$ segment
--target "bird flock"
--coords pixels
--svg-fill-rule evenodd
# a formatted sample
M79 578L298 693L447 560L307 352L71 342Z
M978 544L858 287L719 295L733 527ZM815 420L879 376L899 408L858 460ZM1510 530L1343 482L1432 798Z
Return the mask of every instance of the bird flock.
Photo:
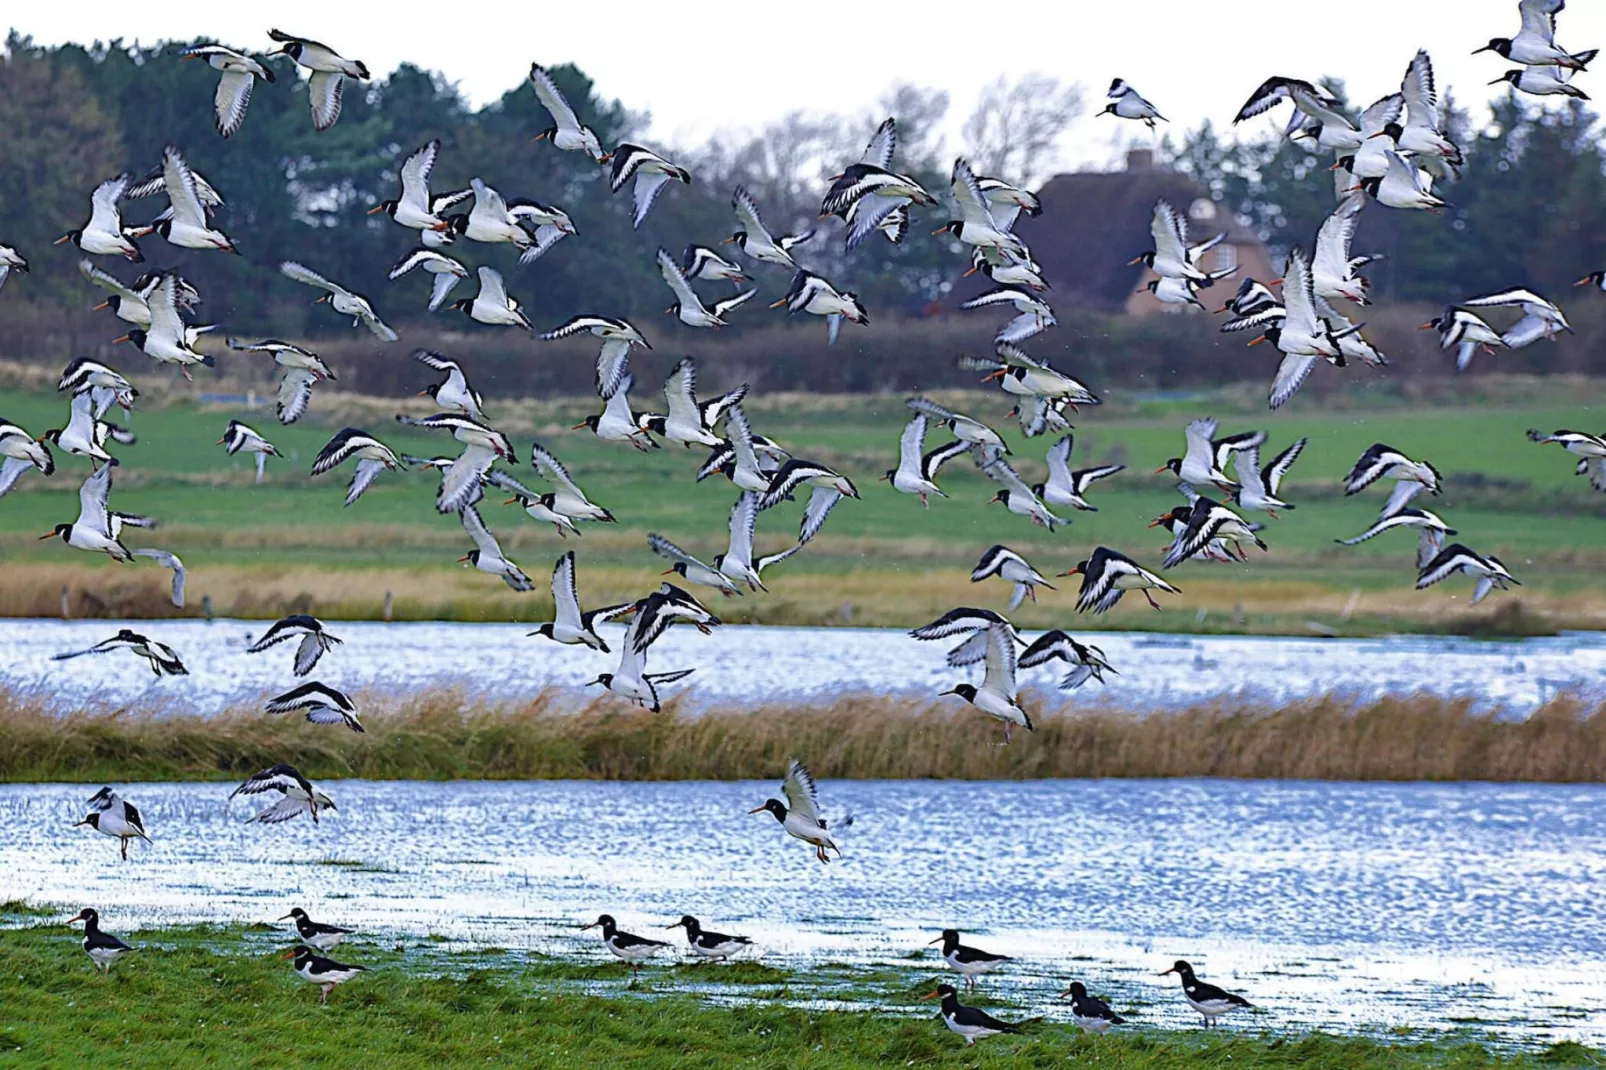
M476 264L477 293L446 303L470 269L458 256L511 245L522 268L577 231L563 208L498 192L476 177L467 188L438 194L429 185L442 145L436 139L402 160L398 196L372 208L409 232L413 243L388 273L400 294L418 272L431 279L427 307L546 340L586 337L596 340L596 411L575 427L630 450L701 449L695 481L726 479L734 491L727 551L703 561L657 531L646 542L676 579L630 602L582 609L575 551L558 558L549 581L555 616L530 636L618 657L617 667L591 681L620 699L657 712L661 689L695 670L646 671L650 649L675 624L708 634L722 622L690 590L709 589L728 599L768 591L764 575L805 549L840 503L862 497L849 475L791 452L752 427L746 384L712 398L699 395L695 357L679 360L662 385L663 413L635 408L631 351L652 348L645 332L619 316L586 310L549 329L531 323L498 266ZM1332 153L1336 206L1306 250L1291 250L1280 280L1243 279L1220 330L1252 333L1279 353L1268 405L1287 405L1317 365L1388 364L1352 317L1369 303L1368 255L1351 255L1359 216L1368 209L1441 211L1433 181L1455 176L1462 154L1446 135L1429 54L1412 56L1400 86L1351 118L1341 101L1313 82L1269 77L1237 112L1236 123L1291 103L1286 136ZM990 354L959 359L1002 391L1025 439L1049 435L1046 481L1028 485L1003 434L981 418L914 395L886 483L932 509L943 467L963 456L999 487L991 500L1035 526L1058 530L1122 464L1073 468L1070 415L1101 402L1092 389L1021 347L1056 324L1043 273L1014 224L1043 210L1035 194L956 159L938 234L992 286L960 307L1005 312ZM731 192L736 230L719 243L650 251L673 298L665 313L687 329L722 329L753 315L754 274L778 268L791 274L788 292L770 307L824 319L830 341L870 318L858 295L803 265L803 255L833 218L849 252L870 241L905 242L925 210L941 221L943 200L897 168L897 120L888 117L857 160L844 163L823 197L816 229L781 234L768 227L748 190ZM422 389L439 411L398 424L455 438L459 450L428 458L397 453L369 428L345 427L332 436L310 467L315 477L352 465L343 501L350 507L384 474L410 468L438 473L435 510L458 518L470 545L461 562L527 593L536 582L504 553L480 509L488 486L563 538L614 519L545 443L519 448L498 429L464 367L444 354L419 348L412 358L439 378ZM248 255L214 220L225 199L173 145L141 180L121 173L92 190L89 219L57 241L78 248L81 274L127 331L120 339L187 378L222 355L200 350L217 325L186 322L202 295L174 268L122 279L101 262L144 262L152 234L179 250ZM1268 551L1306 437L1272 448L1263 429L1220 436L1213 418L1188 423L1182 452L1155 470L1175 477L1181 502L1151 522L1171 534L1157 572L1105 545L1053 578L1079 577L1075 611L1102 615L1136 591L1152 606L1179 589L1163 575L1189 561L1231 564ZM41 536L124 563L147 557L173 572L172 602L184 606L185 566L169 551L124 546L125 530L157 527L156 520L112 509L113 475L134 433L106 417L114 405L131 412L139 391L109 364L80 356L65 367L57 389L71 398L65 426L36 435L0 418L0 497L28 471L53 476L57 450L87 461L78 517ZM1064 661L1067 691L1117 672L1100 650L1056 629L1028 641L1002 613L962 606L909 633L918 641L952 640L947 666L982 666L982 681L945 690L1003 725L1004 743L1033 723L1018 701L1018 672ZM1498 558L1446 540L1459 533L1417 500L1444 490L1435 465L1380 442L1365 450L1342 483L1347 496L1393 481L1376 521L1345 546L1404 530L1417 533L1417 589L1463 574L1475 581L1472 603L1519 582ZM222 138L241 129L256 82L276 83L273 55L305 68L313 127L327 131L339 118L345 81L369 79L368 67L318 42L270 30L278 49L262 59L214 44L183 52L220 72L213 111ZM641 144L605 147L579 119L546 69L533 63L529 82L553 123L534 137L607 168L611 193L629 188L636 228L668 188L693 182L691 172ZM1479 350L1515 349L1572 332L1560 307L1525 287L1459 300L1429 325L1462 370ZM365 732L356 702L334 686L305 678L340 641L313 617L280 619L249 648L254 654L294 640L293 688L267 701L264 712ZM1562 0L1520 0L1521 32L1483 47L1519 65L1501 77L1521 94L1585 97L1572 80L1596 54L1563 50L1553 39ZM1153 206L1152 247L1133 258L1154 276L1145 286L1160 302L1204 308L1198 294L1239 269L1207 269L1205 256L1225 235L1193 240L1185 216L1163 200ZM280 424L293 424L312 408L316 386L339 376L318 354L288 341L225 336L225 352L269 358L282 370L274 408ZM807 768L792 760L782 794L758 806L827 864L854 818L826 821ZM270 804L249 820L269 824L336 811L334 799L282 762L251 776L229 796L264 796ZM294 970L327 994L363 970L321 956L349 931L315 923L297 908ZM370 300L298 261L283 261L281 274L320 292L317 301L384 342L399 340ZM998 544L983 552L970 579L1010 584L1009 611L1055 585L1020 553ZM1606 492L1606 437L1566 429L1528 432L1533 443L1562 445L1595 489ZM150 839L135 805L104 788L80 823L127 844ZM126 628L103 642L59 659L127 650L160 677L187 672L174 649ZM954 987L939 987L944 1021L968 1041L1016 1028L960 1003ZM228 455L252 454L258 482L281 452L258 430L233 419L218 442ZM1207 1024L1247 1002L1203 982L1177 961L1185 995ZM1153 127L1165 117L1128 82L1115 79L1103 113ZM594 923L609 950L634 968L666 945L625 933L605 914ZM1003 959L965 946L951 929L941 936L945 959L968 983ZM707 931L689 914L679 921L696 956L726 959L749 941ZM795 538L759 552L760 518L793 501L803 506ZM1124 1021L1078 983L1067 992L1080 1024L1099 1031ZM127 948L84 909L85 949L103 970ZM168 205L140 225L123 222L125 207L162 195ZM22 253L0 244L0 282L30 266ZM615 653L597 626L628 621ZM516 475L522 451L541 490ZM1578 282L1606 291L1606 270ZM1502 331L1483 317L1515 316Z

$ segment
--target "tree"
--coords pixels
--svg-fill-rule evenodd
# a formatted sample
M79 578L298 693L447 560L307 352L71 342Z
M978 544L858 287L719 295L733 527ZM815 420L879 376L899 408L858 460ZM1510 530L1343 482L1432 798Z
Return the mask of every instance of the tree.
M983 90L976 107L963 126L963 134L975 169L1024 186L1036 185L1053 174L1059 157L1058 140L1083 109L1079 87L1063 85L1058 79L1042 74L1027 74L1012 83L1002 76Z

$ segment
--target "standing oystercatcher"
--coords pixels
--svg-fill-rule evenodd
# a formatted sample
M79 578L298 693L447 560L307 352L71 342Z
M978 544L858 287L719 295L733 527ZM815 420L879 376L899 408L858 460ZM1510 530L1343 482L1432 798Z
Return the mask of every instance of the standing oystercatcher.
M1023 1032L1018 1025L1006 1023L992 1017L980 1009L963 1005L958 1002L958 992L952 985L942 984L922 999L941 998L941 1017L951 1031L965 1038L968 1046L973 1046L976 1040L999 1034L1018 1034Z
M1126 1024L1127 1020L1115 1013L1106 1001L1100 998L1089 994L1084 984L1079 982L1072 982L1060 998L1071 1000L1073 1021L1079 1028L1096 1035L1102 1035L1115 1025Z
M603 942L610 952L631 967L633 984L639 971L641 962L670 946L667 942L648 939L618 930L615 918L608 914L601 914L597 921L581 927L582 931L600 927Z
M320 1004L326 1003L328 996L336 986L349 980L366 971L366 967L344 964L316 954L314 950L306 946L299 946L284 953L281 958L292 959L295 972L304 980L321 986Z
M84 908L78 915L68 920L67 925L82 921L86 927L82 946L97 967L107 975L113 962L124 954L135 949L118 938L99 929L99 914L94 908Z
M748 937L726 935L704 930L696 917L685 915L679 920L665 928L681 927L685 929L690 947L694 953L705 960L722 961L730 958L751 945L752 941Z
M277 920L294 920L297 933L304 944L319 950L329 950L341 943L347 936L353 934L354 930L330 925L313 921L302 908L298 907Z
M979 975L996 969L1011 961L1009 956L994 954L960 943L960 932L955 929L945 929L931 944L941 943L943 958L949 967L963 975L967 988L975 988L975 978Z
M1239 1008L1253 1008L1252 1004L1242 997L1214 985L1198 980L1191 965L1183 960L1177 960L1171 968L1162 972L1162 976L1174 973L1179 974L1185 998L1192 1008L1202 1015L1205 1027L1211 1027L1223 1016Z

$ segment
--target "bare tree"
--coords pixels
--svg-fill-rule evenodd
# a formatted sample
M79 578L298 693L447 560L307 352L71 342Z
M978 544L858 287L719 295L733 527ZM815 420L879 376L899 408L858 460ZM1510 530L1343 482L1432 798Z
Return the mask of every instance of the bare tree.
M907 83L895 83L879 98L877 111L865 132L864 141L886 116L896 117L899 144L898 161L894 166L903 173L910 173L922 169L942 171L940 158L943 152L942 122L948 111L950 99L946 91L922 87Z
M1035 184L1051 175L1058 159L1058 140L1083 109L1080 87L1064 84L1049 75L1027 74L1012 83L1002 77L983 89L975 109L961 129L976 169L1014 183Z

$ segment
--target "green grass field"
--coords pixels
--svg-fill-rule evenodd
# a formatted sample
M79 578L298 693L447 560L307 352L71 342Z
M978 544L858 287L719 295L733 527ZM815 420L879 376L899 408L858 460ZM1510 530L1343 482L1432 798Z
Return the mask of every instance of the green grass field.
M582 960L487 949L457 949L422 939L341 946L336 957L371 969L340 988L320 1008L316 987L302 982L276 954L287 945L282 927L184 928L120 934L141 949L114 966L111 979L99 977L68 928L35 906L2 904L0 940L5 968L0 981L0 1066L355 1066L515 1065L549 1067L786 1067L801 1070L896 1066L1045 1067L1081 1060L1114 1070L1147 1070L1190 1063L1247 1070L1600 1066L1601 1053L1570 1043L1523 1054L1491 1050L1465 1037L1346 1038L1323 1034L1284 1035L1263 1012L1220 1031L1164 1031L1138 1024L1100 1039L1079 1032L1045 990L1041 1005L1015 1006L982 995L967 999L1010 1021L1046 1015L1023 1035L991 1038L968 1050L919 998L945 977L932 962L855 968L827 964L803 973L752 962L647 968L637 990L626 989L627 970L598 956Z
M1027 553L1044 572L1066 570L1102 543L1156 566L1166 538L1145 525L1180 499L1171 476L1150 473L1183 447L1182 425L1193 416L1215 414L1224 433L1262 426L1270 432L1267 456L1301 436L1310 440L1284 491L1300 508L1266 524L1270 551L1244 566L1183 565L1172 578L1186 593L1164 617L1124 606L1105 626L1301 631L1312 614L1342 631L1395 627L1441 627L1464 609L1471 582L1456 580L1421 595L1412 590L1414 541L1403 533L1350 549L1332 542L1365 529L1387 494L1383 486L1346 500L1336 484L1365 446L1380 440L1436 463L1446 478L1446 494L1430 503L1475 550L1500 555L1526 585L1517 595L1547 627L1605 625L1606 496L1593 493L1561 449L1527 443L1525 428L1595 427L1590 409L1568 403L1578 391L1560 382L1516 393L1480 379L1477 393L1445 404L1327 399L1268 414L1245 394L1105 405L1078 416L1072 467L1114 462L1129 468L1089 493L1099 512L1075 514L1073 524L1051 534L987 501L997 489L961 459L938 480L951 496L927 509L876 480L896 459L897 437L908 414L900 396L759 397L749 406L755 427L802 455L834 465L854 478L864 499L840 504L816 543L775 571L774 594L744 599L730 617L780 623L912 624L951 597L992 606L1008 596L1003 583L969 590L968 569L987 546L1001 541ZM309 462L334 429L349 422L376 432L398 451L427 455L455 452L455 441L396 426L394 401L333 396L294 427L279 427L268 410L176 403L133 414L139 443L119 450L115 507L160 518L164 530L132 533L129 542L174 549L192 569L192 613L208 594L215 612L270 616L289 606L339 615L377 616L385 590L394 591L398 616L541 617L544 595L515 599L499 581L453 563L470 546L455 520L432 510L435 477L427 473L386 474L353 508L341 507L348 469L312 480ZM657 530L705 559L722 550L732 489L725 480L693 481L703 451L669 448L646 455L567 429L595 406L573 400L491 406L490 414L524 456L533 436L561 457L590 496L621 520L565 541L494 496L481 509L508 553L539 578L566 547L581 553L583 596L622 597L654 583L660 562L645 551L645 533ZM0 504L0 554L15 565L0 588L0 612L57 614L61 584L93 591L109 612L162 612L159 600L134 598L127 590L160 591L160 574L150 565L91 576L104 563L34 536L76 515L76 489L88 462L66 456L50 481L28 476ZM214 442L235 415L253 423L287 454L256 487L248 458L228 458ZM36 433L62 420L66 404L54 394L10 394L0 412ZM784 505L760 517L759 552L773 552L794 539L801 505ZM1026 441L1016 428L1004 431L1029 482L1043 479L1049 437ZM1008 404L1002 394L975 393L954 402L1002 429ZM1071 599L1063 592L1021 617L1062 620ZM532 469L522 464L512 474L540 489Z

